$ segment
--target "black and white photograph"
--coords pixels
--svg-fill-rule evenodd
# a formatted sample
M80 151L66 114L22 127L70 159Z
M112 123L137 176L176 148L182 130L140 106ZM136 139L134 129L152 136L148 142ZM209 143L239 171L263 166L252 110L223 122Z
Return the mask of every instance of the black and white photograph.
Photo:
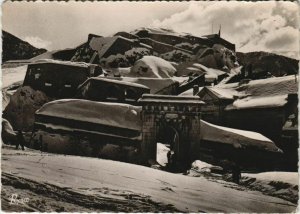
M299 196L298 152L299 146L298 123L299 47L300 6L298 1L74 1L13 1L7 0L2 2L1 12L2 44L1 48L2 100L1 152L1 212L102 213L297 213Z

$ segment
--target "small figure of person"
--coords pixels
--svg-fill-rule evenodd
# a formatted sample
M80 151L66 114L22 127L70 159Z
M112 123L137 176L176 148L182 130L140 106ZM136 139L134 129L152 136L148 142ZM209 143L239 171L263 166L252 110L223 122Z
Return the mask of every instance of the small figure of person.
M48 148L47 147L47 143L43 143L43 135L41 135L39 136L39 140L40 150L46 152L47 152Z
M239 165L235 163L232 170L232 178L234 183L239 184L241 176L241 171Z
M25 140L23 134L21 130L18 130L17 136L16 149L20 149L19 148L20 145L23 151L24 149Z

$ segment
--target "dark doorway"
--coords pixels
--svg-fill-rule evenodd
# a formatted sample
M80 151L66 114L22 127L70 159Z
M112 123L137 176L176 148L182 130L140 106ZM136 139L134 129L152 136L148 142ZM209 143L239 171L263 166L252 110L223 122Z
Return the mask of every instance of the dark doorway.
M173 126L167 125L165 125L161 127L157 136L157 142L158 142L164 145L164 146L168 148L168 151L163 152L165 153L161 153L158 155L163 155L167 157L159 157L159 158L164 159L166 158L167 162L165 167L171 171L177 171L178 162L177 158L179 154L180 150L179 137L180 137L178 132Z

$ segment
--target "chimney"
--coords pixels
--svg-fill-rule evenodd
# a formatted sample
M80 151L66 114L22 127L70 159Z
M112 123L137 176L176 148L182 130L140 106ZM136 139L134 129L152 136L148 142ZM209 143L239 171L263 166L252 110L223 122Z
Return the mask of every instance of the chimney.
M194 85L193 88L193 94L194 96L198 94L197 93L199 92L199 86L198 85Z

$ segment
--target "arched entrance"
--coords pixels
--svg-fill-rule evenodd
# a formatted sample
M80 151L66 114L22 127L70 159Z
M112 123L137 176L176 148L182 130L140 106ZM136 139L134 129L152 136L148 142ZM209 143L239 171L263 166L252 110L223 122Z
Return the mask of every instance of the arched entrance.
M148 165L150 161L152 162L157 159L157 142L169 145L171 151L173 151L175 157L173 159L177 169L184 168L189 164L193 153L190 146L197 144L200 132L200 110L203 103L198 97L184 97L160 95L144 95L139 101L142 106L142 130L141 155L141 162Z
M157 134L157 143L161 143L162 144L169 149L167 152L159 153L160 156L164 155L166 157L158 157L158 158L167 160L166 161L166 167L171 170L175 170L178 166L178 159L179 155L181 152L181 147L180 149L181 144L179 143L180 141L180 135L178 131L175 127L168 125L164 125L166 126L161 126L159 131Z

